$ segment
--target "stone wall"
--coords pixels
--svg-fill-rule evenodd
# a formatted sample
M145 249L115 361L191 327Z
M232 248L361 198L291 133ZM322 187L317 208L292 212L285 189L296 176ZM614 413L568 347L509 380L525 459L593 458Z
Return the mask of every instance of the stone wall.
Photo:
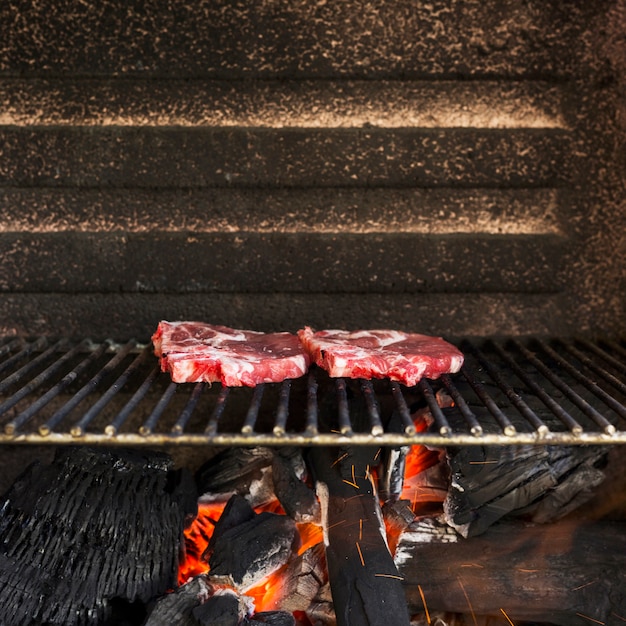
M623 127L619 118L623 51L620 2L457 2L281 0L172 2L8 2L0 5L0 334L62 334L147 339L160 319L191 318L260 330L295 330L305 324L321 327L391 327L445 335L621 333L626 326L626 218L623 183Z

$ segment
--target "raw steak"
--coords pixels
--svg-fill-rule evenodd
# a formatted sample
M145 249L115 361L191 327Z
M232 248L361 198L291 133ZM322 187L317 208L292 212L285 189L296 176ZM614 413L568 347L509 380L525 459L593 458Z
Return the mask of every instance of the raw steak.
M223 326L187 321L171 322L161 321L152 338L156 355L160 358L161 369L168 372L175 383L220 381L224 386L255 386L261 383L273 383L302 376L308 369L310 358L295 335L287 332L269 334L247 330L237 330Z
M392 330L364 330L352 332L341 330L324 330L316 332L307 327L298 331L298 336L309 353L312 361L327 371L331 377L365 378L388 378L412 387L423 377L434 379L445 373L453 373L459 370L463 362L463 355L458 349L441 338Z

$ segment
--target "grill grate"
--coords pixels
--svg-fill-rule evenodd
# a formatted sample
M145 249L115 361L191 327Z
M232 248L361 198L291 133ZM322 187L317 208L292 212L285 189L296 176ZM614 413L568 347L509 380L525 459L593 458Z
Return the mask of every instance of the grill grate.
M393 382L332 379L315 367L303 378L250 388L224 388L217 384L173 384L159 369L151 346L132 341L122 344L111 342L10 338L0 339L0 443L27 444L220 445L334 445L353 444L397 445L570 444L601 444L626 443L626 350L622 341L521 338L466 340L457 341L467 358L459 374L443 376L437 381L423 380L412 389ZM412 416L428 413L430 427L417 429Z

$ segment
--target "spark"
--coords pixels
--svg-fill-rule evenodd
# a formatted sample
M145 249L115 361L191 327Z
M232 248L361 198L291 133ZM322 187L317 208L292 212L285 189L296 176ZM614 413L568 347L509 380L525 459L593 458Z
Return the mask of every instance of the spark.
M337 464L349 456L347 452L341 456L336 459L332 464L331 467L333 467Z
M614 612L612 612L611 615L615 617L621 621L626 622L626 618L623 617L619 615Z
M388 574L380 573L375 573L374 576L377 577L382 577L394 579L399 580L404 580L404 577L397 575Z
M359 489L359 487L355 482L351 482L348 480L344 479L341 481L357 489Z
M605 625L605 622L598 620L595 619L578 612L576 612L576 615L584 619L588 620L592 622L600 625L603 626Z
M515 625L512 620L511 620L507 614L504 609L500 608L501 613L502 613L511 626L515 626Z
M595 580L581 585L572 589L572 591L577 591L591 585L595 584L597 581Z
M363 532L363 520L361 517L359 520L359 540L362 540Z
M430 616L423 591L421 585L418 584L418 588L422 602L424 607L426 619L429 626L431 624L431 620Z
M356 484L355 472L355 468L353 463L351 467L352 482L355 484Z
M374 457L374 460L377 460L382 450L382 448L379 448L376 453Z
M358 550L360 560L363 567L365 567L365 564L363 556L359 542L356 542L357 552Z
M462 582L459 576L457 578L460 586L465 597L473 620L474 626L478 626L478 625L474 611L468 595Z
M487 460L483 461L469 461L468 464L471 465L480 465L493 464L497 464L499 460Z

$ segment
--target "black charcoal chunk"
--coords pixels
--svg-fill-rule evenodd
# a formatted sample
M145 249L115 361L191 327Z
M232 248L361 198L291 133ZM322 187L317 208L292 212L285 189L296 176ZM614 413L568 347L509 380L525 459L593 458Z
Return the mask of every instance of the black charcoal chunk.
M302 480L305 470L305 465L299 448L282 448L275 451L272 466L272 475L275 494L285 512L297 522L304 523L313 523L320 521L320 507L315 492Z
M15 482L2 499L0 509L0 618L2 626L23 626L27 624L70 626L100 625L111 619L116 607L148 601L176 585L185 523L194 513L197 499L193 483L186 474L176 471L169 456L158 452L108 448L70 447L59 449L50 465L32 464Z
M264 612L256 613L252 618L248 618L243 622L244 626L263 626L261 625L270 626L295 626L296 622L293 614L282 611L268 611Z
M259 514L254 513L242 496L233 496L229 502L218 522L204 557L208 561L212 575L230 576L239 588L245 590L286 563L293 553L299 541L295 522L287 516L264 512Z
M238 626L240 622L239 600L237 596L231 592L221 593L210 598L204 603L192 610L192 615L196 619L199 626Z

